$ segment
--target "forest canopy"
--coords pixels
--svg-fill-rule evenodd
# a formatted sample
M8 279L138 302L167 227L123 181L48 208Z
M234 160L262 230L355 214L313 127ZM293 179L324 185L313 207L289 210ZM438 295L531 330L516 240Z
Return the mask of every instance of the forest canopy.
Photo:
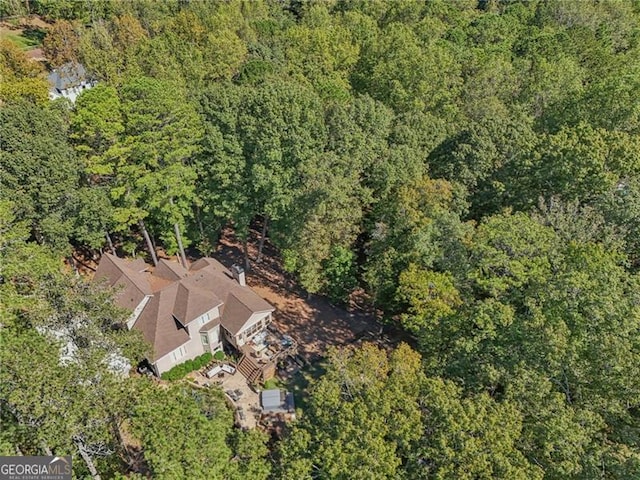
M123 428L139 437L146 469L161 478L219 478L244 478L338 479L375 478L632 479L640 476L640 19L640 3L632 1L371 0L275 1L30 0L2 2L0 16L39 15L51 25L42 45L51 69L69 62L81 63L98 85L82 93L75 103L47 100L46 71L7 40L0 38L0 388L0 454L72 452L84 458L75 474L132 475L143 472L118 435ZM145 256L154 263L156 247L170 254L210 254L227 228L244 244L246 267L261 260L265 240L274 246L284 267L305 291L344 305L354 290L365 292L384 323L411 336L414 348L403 344L389 353L371 346L327 352L327 372L312 384L302 418L267 454L266 437L236 431L219 395L199 396L179 386L159 393L153 385L105 372L104 356L119 354L136 363L148 349L133 332L108 327L127 317L108 302L109 294L64 272L60 261L76 249ZM62 328L77 345L82 369L58 363L58 344L41 341L48 328ZM249 256L250 231L257 229L256 256ZM59 412L71 412L63 430L56 428ZM28 373L43 367L56 373L43 378ZM203 425L197 435L181 427L187 422ZM180 445L181 457L166 444ZM203 444L211 456L199 457Z

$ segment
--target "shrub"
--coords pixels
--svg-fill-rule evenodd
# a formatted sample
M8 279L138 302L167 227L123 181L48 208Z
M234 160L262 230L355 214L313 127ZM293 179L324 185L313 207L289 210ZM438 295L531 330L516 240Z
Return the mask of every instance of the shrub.
M193 370L196 370L201 368L208 364L211 360L212 360L213 356L210 352L208 352L192 360L193 364Z
M276 379L272 378L264 382L263 389L266 390L275 389L279 389L280 387L279 383Z
M207 352L199 356L192 360L188 360L185 362L175 366L168 371L161 374L162 380L173 381L184 378L189 373L201 368L211 361L213 357L211 353Z
M225 353L221 350L218 351L217 350L213 356L214 359L220 361L225 359Z

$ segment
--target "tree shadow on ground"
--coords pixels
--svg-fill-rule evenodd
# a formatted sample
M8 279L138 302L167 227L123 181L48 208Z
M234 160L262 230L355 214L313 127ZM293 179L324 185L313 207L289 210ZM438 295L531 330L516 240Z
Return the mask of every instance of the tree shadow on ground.
M22 32L22 36L29 40L33 45L41 45L47 33L46 30L39 28L31 26L26 26Z
M318 379L326 373L326 363L322 358L312 363L308 364L294 375L286 385L288 390L294 394L295 404L296 408L299 409L306 410L309 398L309 388L312 382Z

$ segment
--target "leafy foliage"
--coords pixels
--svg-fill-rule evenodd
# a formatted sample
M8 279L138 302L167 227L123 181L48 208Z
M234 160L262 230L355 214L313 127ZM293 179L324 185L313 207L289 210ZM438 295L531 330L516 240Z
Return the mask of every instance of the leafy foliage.
M126 474L112 453L127 461L127 450L110 425L135 429L154 476L221 478L270 475L261 434L230 432L230 417L218 405L176 385L158 394L151 385L116 380L100 360L117 350L135 357L145 350L124 332L104 327L123 322L102 293L61 275L56 255L84 246L98 253L108 243L135 253L144 241L148 250L213 252L222 229L230 226L244 245L246 268L261 260L266 241L279 252L284 267L306 291L342 301L361 286L383 318L413 337L418 354L403 346L390 355L370 347L330 354L330 370L313 387L309 407L278 447L277 478L636 478L640 471L638 268L640 264L639 32L640 14L634 2L500 1L183 2L30 0L4 2L1 14L39 14L54 22L44 43L52 65L78 59L101 85L82 93L75 105L48 101L44 70L7 41L0 40L0 236L3 352L1 450L88 452L109 477ZM63 339L47 342L53 328L69 330L87 370L79 373L55 360ZM177 400L184 403L184 420L204 422L203 441L218 457L197 451L196 428L184 426ZM259 224L257 258L249 258L250 229ZM69 411L69 424L56 433L54 414ZM35 367L49 369L59 381L27 375ZM178 457L171 434L186 452L183 464ZM156 395L167 403L155 413L152 400ZM92 473L79 465L78 477ZM87 347L85 337L101 339Z
M192 360L188 360L171 368L160 376L163 380L174 381L184 378L189 373L198 370L208 364L212 360L213 356L209 351Z
M166 389L149 389L135 410L132 419L132 429L145 445L145 457L156 478L222 478L231 451L224 441L230 426L229 418L230 414L226 409L221 392L195 393L182 386L176 386Z
M420 412L417 402L419 384L421 375L419 357L407 347L401 348L389 359L383 351L371 346L366 346L361 349L331 353L328 371L313 388L311 402L301 423L295 427L281 448L281 478L395 478L402 463L403 448L407 448L420 437Z
M129 369L148 354L150 349L137 331L126 329L127 312L114 306L112 300L113 292L65 273L48 247L25 241L28 237L29 222L16 220L17 207L8 201L0 201L0 299L3 306L1 313L0 390L2 451L13 456L18 450L23 454L74 455L74 474L81 477L93 474L91 469L114 478L122 473L124 462L134 467L141 459L130 451L131 433L142 448L143 459L158 477L175 478L189 468L194 478L238 478L244 472L250 472L258 478L266 478L270 469L264 458L266 453L264 436L232 432L233 419L220 391L195 392L178 386L165 389L139 376L128 376ZM208 353L197 360L204 364L213 357ZM237 454L241 460L230 462Z
M29 60L27 56L20 49L7 39L0 38L0 77L2 77L2 82L0 82L0 100L4 102L25 99L34 102L43 103L48 99L47 83L44 77L44 69L38 64Z
M76 192L79 181L79 164L67 142L67 129L62 114L53 108L40 108L30 103L22 102L3 107L0 111L0 181L3 198L12 200L20 210L19 217L30 222L31 232L37 241L61 248L67 245L72 235L74 208L77 204Z
M334 301L345 302L348 298L349 293L357 286L357 281L354 270L354 255L351 251L341 247L335 247L330 256L325 263L324 268L327 279L327 285L326 289L328 297Z

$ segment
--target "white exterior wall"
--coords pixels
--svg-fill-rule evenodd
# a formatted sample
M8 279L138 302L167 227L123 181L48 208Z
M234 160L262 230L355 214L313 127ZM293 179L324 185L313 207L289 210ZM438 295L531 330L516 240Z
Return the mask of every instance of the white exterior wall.
M199 333L195 338L192 338L181 346L156 361L155 364L159 374L169 370L176 365L183 363L188 360L191 360L201 355L206 352L201 342Z
M155 364L159 374L169 370L176 365L195 358L207 352L216 351L211 349L214 345L211 344L207 345L203 345L201 335L199 331L204 324L219 317L219 308L216 307L188 324L187 328L190 338L186 343L156 361ZM219 331L219 325L213 329L217 332ZM219 345L219 333L216 333Z
M169 370L176 365L197 357L208 351L212 353L222 348L223 339L223 330L218 324L207 332L209 342L208 346L203 344L200 329L207 322L217 318L218 314L217 308L209 312L210 318L206 320L206 314L191 322L187 326L190 336L190 340L177 349L154 362L159 374ZM272 319L271 312L253 314L245 326L234 338L230 338L226 334L224 337L237 348L240 347L249 341L258 333L264 330ZM248 333L254 326L259 324L261 325L249 334ZM212 316L214 311L217 316ZM174 355L180 358L174 359Z
M220 332L220 325L218 324L207 332L203 332L199 333L200 337L200 341L202 342L202 337L206 335L209 344L203 344L203 349L212 353L222 349L222 340Z
M49 95L50 100L54 100L60 98L66 98L72 102L72 103L76 103L77 98L83 91L91 88L95 86L95 82L84 82L77 86L66 89L59 92L55 88L50 90Z
M202 326L212 320L219 318L219 308L215 306L215 308L207 312L199 317L188 323L189 333L191 337L193 334L198 332Z
M265 313L256 313L252 315L247 322L242 330L235 335L235 341L237 348L242 346L249 341L258 333L263 330L271 321L271 312ZM254 332L248 333L254 326L262 321L262 326L257 328Z

